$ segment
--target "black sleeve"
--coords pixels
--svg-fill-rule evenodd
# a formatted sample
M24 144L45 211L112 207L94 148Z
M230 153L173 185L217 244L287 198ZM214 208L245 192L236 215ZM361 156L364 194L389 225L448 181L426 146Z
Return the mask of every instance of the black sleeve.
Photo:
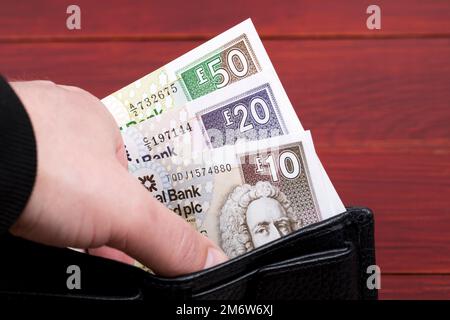
M23 210L30 196L35 182L37 165L36 144L34 133L30 119L24 107L18 97L6 81L5 79L0 76L0 234L5 233L16 221Z

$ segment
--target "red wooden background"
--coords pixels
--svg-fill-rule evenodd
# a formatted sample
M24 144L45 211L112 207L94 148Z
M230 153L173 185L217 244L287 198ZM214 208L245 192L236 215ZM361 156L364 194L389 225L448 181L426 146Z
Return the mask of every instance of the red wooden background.
M85 88L101 98L173 59L248 17L252 18L271 58L305 128L312 129L319 155L346 205L366 205L375 211L377 260L383 272L380 298L450 298L450 1L421 1L417 0L375 1L382 9L382 30L371 31L366 28L366 9L373 1L313 1L229 0L225 2L172 0L168 1L96 1L78 0L82 15L82 31L70 31L65 28L66 11L69 1L43 0L39 1L2 1L0 5L0 72L12 79L50 79L59 83L76 85Z

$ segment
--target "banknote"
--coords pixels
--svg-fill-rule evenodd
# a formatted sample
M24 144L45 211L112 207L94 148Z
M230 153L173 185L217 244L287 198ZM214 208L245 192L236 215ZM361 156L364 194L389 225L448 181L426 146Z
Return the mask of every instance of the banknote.
M345 212L346 209L327 173L315 150L313 140L311 135L311 131L307 130L308 131L304 131L305 137L311 145L314 150L314 160L318 167L321 173L321 185L324 191L326 189L327 196L322 200L324 201L323 206L324 211L323 218L326 219L341 213Z
M130 165L130 172L138 179L151 195L187 221L195 228L218 244L230 258L240 255L308 225L345 211L336 204L333 212L329 200L331 191L325 180L308 132L299 131L285 136L246 142L215 149L206 149L189 159L176 156L163 158L156 161Z
M281 136L297 131L303 131L303 127L285 94L280 88L281 84L264 71L250 79L243 80L241 86L225 88L222 92L212 94L188 105L167 112L153 121L147 121L123 130L122 132L126 147L130 170L134 170L139 164L157 162L161 159L175 157L179 159L192 159L193 155L206 148L215 148L236 143L242 138L246 140L262 140L275 136ZM329 197L325 198L329 206L325 211L331 214L344 212L342 203L333 186L317 155L315 160L320 166L321 175L325 185L322 189L329 190ZM224 125L227 121L226 114L234 115L235 106L245 108L247 112L237 113L240 117L229 118L233 124L228 128ZM256 107L260 112L254 117L252 115L251 101L259 101L262 106ZM240 128L251 125L250 129L244 132ZM306 134L312 145L312 139L308 130ZM275 121L268 121L272 115ZM252 118L257 118L260 123Z
M157 70L143 77L110 95L102 100L114 117L120 128L132 126L140 122L157 117L164 111L178 106L182 106L189 102L237 83L265 70L275 71L250 18L196 48L183 55Z
M188 222L197 230L217 243L231 259L306 226L344 212L345 208L315 150L310 131L305 131L279 79L250 19L248 19L164 66L110 95L102 100L117 122L124 140L129 170L151 195Z
M128 160L133 164L174 156L190 158L192 154L207 148L218 148L236 143L240 140L261 140L276 136L282 136L297 131L303 131L302 126L280 83L273 73L264 71L250 79L243 80L239 86L231 86L175 109L166 112L159 117L151 121L145 121L133 126L123 129L122 133L127 151Z

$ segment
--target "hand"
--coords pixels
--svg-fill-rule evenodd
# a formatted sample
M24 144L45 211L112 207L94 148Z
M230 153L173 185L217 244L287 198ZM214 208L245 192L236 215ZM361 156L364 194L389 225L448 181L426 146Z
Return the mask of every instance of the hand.
M223 252L208 239L199 233L180 217L172 212L151 196L127 170L127 162L120 133L112 117L99 100L84 90L74 87L57 85L47 80L10 83L27 110L32 122L37 144L37 178L32 194L23 213L10 231L15 235L31 240L54 246L83 248L101 248L96 250L98 254L123 260L126 256L120 252L128 254L161 275L172 276L197 271L222 262L227 259ZM116 248L121 251L114 251L108 247Z

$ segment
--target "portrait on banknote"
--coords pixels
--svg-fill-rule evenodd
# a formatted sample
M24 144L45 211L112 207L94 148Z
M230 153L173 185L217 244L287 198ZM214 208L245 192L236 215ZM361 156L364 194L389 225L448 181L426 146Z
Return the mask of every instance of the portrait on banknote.
M284 193L280 191L277 187L268 182L260 181L253 186L248 184L235 187L230 194L222 209L220 214L219 225L221 240L221 245L225 252L230 257L234 257L249 251L279 238L292 232L295 227L294 221L296 217L290 202Z

